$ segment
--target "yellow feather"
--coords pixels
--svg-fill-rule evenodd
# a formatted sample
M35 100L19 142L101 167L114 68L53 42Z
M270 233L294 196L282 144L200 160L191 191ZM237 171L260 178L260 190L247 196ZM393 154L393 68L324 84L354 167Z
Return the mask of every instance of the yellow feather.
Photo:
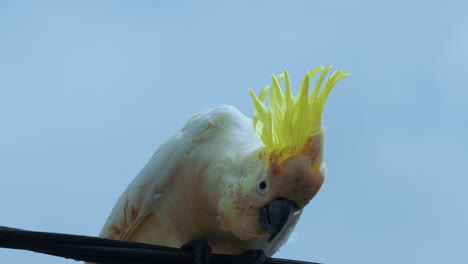
M308 138L320 132L321 128L321 119L326 100L333 86L340 80L350 75L349 73L340 69L329 76L321 89L325 77L332 67L328 65L325 69L320 65L307 72L300 87L296 98L292 95L288 71L285 69L283 74L276 76L272 75L272 85L264 87L260 93L258 98L251 89L249 91L254 104L254 114L253 118L255 131L262 140L269 152L280 151L285 148L294 148L302 146ZM314 87L309 97L309 88L310 80L321 71L322 71ZM285 95L283 94L280 84L283 79L285 80ZM266 96L269 91L268 107L266 104Z

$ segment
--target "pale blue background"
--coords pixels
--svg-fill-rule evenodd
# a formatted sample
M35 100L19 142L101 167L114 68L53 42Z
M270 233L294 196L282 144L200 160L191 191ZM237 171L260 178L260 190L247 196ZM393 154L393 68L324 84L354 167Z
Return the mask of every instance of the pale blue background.
M307 208L292 240L275 256L329 263L468 263L468 194L468 139L468 3L464 1L204 1L0 1L0 225L36 230L92 235L97 235L119 195L160 144L184 124L189 117L203 110L223 104L233 105L250 117L253 107L246 89L251 88L257 91L270 82L269 73L280 73L287 66L296 88L306 71L319 64L333 64L350 72L352 76L339 83L330 96L324 117L327 128L326 156L329 172L323 189ZM0 263L76 263L72 261L27 252L0 249Z

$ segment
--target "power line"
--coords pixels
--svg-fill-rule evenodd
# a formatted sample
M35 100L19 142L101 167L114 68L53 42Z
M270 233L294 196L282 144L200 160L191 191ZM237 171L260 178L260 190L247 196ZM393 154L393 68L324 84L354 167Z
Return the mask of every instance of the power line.
M0 226L0 247L5 248L25 250L71 259L102 264L141 264L160 263L193 264L193 254L190 252L168 247L142 243L127 241L85 236L44 232L38 232ZM213 264L241 264L246 263L246 256L239 255L213 254L211 259ZM264 264L317 264L319 263L273 258L267 258Z

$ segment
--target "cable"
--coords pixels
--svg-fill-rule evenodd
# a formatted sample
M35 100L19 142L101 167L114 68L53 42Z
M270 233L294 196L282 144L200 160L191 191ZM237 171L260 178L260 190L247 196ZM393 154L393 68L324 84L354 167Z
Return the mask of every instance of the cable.
M44 232L38 232L0 226L0 247L5 248L25 250L71 259L96 263L101 264L141 264L160 263L193 264L193 253L174 248L149 244L127 241L85 236ZM213 264L241 264L246 263L246 257L242 255L213 254L211 259ZM318 263L293 260L271 258L267 258L264 264L318 264Z

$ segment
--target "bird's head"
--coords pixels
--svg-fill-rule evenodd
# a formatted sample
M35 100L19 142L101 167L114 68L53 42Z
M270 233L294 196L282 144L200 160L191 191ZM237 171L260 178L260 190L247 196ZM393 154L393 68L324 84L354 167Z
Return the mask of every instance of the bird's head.
M254 105L253 127L264 146L256 151L246 158L238 173L245 174L238 183L231 184L225 198L220 206L226 208L219 218L222 227L227 230L231 230L235 236L243 240L259 237L269 234L268 241L274 239L283 228L290 217L301 211L318 192L323 183L326 171L323 161L324 137L324 130L322 124L322 115L326 100L329 93L334 85L349 74L341 70L336 71L324 80L332 66L325 67L319 66L308 71L299 89L297 96L293 96L287 71L277 76L272 76L272 85L262 89L258 97L250 90ZM309 86L311 79L320 72L311 93L309 93ZM281 90L280 83L285 79L285 92Z

